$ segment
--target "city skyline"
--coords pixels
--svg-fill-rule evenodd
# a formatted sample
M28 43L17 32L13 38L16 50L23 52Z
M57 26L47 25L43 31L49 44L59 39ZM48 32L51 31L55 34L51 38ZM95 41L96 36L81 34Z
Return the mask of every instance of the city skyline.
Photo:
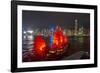
M45 29L45 28L49 29L53 27L54 27L54 28L58 25L62 27L62 29L66 28L67 29L74 29L75 23L75 19L79 20L77 21L79 25L77 26L80 27L82 26L86 29L90 29L90 14L86 13L71 13L65 12L67 13L63 12L50 12L44 11L46 12L42 11L27 11L23 10L22 15L22 24L23 30L32 29L34 30L35 29L39 28L41 31L41 29Z

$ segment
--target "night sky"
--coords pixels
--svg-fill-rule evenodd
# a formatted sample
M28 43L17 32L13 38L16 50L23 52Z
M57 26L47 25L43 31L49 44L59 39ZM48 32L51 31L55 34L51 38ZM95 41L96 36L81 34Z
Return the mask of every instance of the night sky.
M22 26L24 30L25 28L25 30L29 28L34 29L40 28L41 29L47 28L58 25L62 27L63 28L73 29L75 26L75 19L79 20L78 21L78 26L79 24L78 28L79 27L83 26L85 29L90 29L90 14L86 13L72 13L64 12L66 13L62 12L50 12L44 11L46 12L42 11L33 11L23 10L22 13Z

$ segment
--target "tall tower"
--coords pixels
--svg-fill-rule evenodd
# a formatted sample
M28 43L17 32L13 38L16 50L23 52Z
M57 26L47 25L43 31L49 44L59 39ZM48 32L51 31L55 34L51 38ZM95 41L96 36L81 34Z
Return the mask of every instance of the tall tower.
M78 32L78 21L79 20L75 19L75 26L74 35L77 36Z

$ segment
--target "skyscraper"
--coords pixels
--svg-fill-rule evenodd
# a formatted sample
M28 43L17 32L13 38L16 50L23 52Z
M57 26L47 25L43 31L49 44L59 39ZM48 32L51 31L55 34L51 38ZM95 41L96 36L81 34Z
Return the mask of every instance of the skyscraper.
M77 36L78 32L78 21L79 20L75 19L75 28L74 32L75 30L74 35Z

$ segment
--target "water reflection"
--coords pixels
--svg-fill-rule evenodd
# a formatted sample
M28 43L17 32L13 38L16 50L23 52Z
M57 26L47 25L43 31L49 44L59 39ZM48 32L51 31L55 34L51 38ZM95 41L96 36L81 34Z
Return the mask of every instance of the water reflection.
M68 52L68 56L69 56L80 51L82 51L89 55L90 53L90 37L88 36L72 36L74 37L70 37L70 44L67 54Z

